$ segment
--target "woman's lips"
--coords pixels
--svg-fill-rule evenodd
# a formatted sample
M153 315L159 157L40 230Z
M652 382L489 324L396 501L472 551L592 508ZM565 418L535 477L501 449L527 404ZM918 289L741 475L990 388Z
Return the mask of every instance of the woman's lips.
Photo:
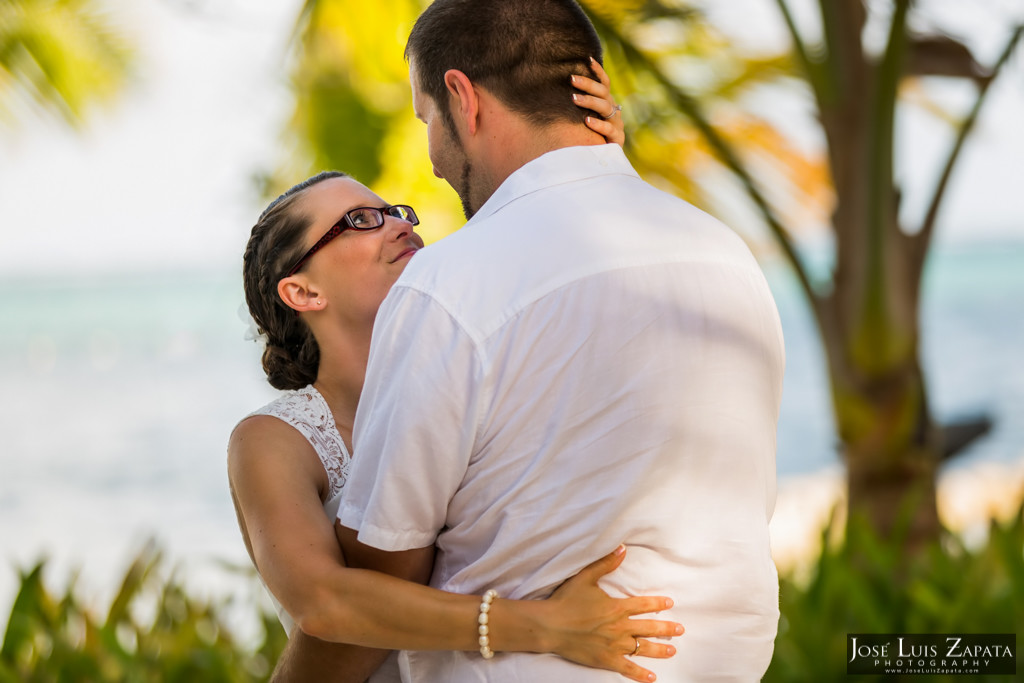
M392 262L396 262L405 258L409 258L417 252L418 248L414 247L410 247L400 252Z

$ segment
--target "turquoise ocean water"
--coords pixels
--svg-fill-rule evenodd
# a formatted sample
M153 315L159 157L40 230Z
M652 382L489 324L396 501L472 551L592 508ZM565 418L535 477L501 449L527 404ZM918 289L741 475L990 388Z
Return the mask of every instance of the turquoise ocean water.
M246 563L228 493L225 466L225 440L237 420L276 395L261 377L258 346L248 339L238 310L243 301L237 272L222 271L0 279L0 608L0 623L5 622L16 581L16 570L44 556L51 557L53 578L59 581L74 567L82 568L81 584L102 598L143 539L156 535L171 556L187 567L200 589L220 590L215 559ZM994 416L995 429L952 466L961 467L988 460L1012 461L1024 458L1024 241L943 248L930 262L923 310L924 356L935 412L942 419L984 411ZM778 446L778 471L782 480L838 466L821 351L809 316L792 279L784 269L770 265L766 267L777 298L787 343L787 372Z

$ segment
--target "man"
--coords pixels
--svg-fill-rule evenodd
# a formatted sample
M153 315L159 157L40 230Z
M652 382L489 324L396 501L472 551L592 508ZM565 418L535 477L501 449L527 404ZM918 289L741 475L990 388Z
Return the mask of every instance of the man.
M676 599L671 617L687 626L674 658L649 664L662 681L757 681L770 661L777 624L777 580L767 532L775 497L775 437L784 359L777 312L761 272L740 239L713 218L641 181L618 148L582 128L569 100L570 73L583 73L602 48L591 25L574 0L437 0L419 18L407 45L415 109L426 128L434 171L460 193L469 221L464 229L415 256L379 311L354 435L355 457L338 521L347 562L412 578L434 566L431 586L476 595L493 588L501 598L542 598L581 567L624 542L630 548L624 565L603 583L612 594L664 593ZM614 681L622 678L545 655L420 652L402 654L405 681Z

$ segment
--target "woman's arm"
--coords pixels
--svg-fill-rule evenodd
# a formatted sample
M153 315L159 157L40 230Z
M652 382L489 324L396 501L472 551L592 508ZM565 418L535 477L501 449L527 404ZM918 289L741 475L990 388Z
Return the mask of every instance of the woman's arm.
M552 653L585 666L613 670L637 681L650 681L653 674L626 657L635 654L642 657L667 658L675 655L675 647L648 639L682 635L684 628L675 622L635 619L631 617L670 608L673 602L669 598L647 596L619 599L610 598L598 585L598 579L618 568L625 556L625 547L621 547L588 566L566 582L547 600L495 600L489 613L490 645L493 651ZM400 649L419 650L450 649L472 651L479 649L476 623L481 597L442 593L451 606L431 617L436 607L429 603L439 596L437 590L427 589L418 595L416 591L391 594L393 601L376 615L373 627L389 637L398 634L407 644ZM335 529L351 564L372 569L367 577L384 577L380 572L414 579L423 566L424 552L434 548L395 552L382 551L359 543L356 531L339 525ZM418 619L434 619L435 628L442 631L446 645L437 646L437 633L423 632L418 626ZM326 630L319 637L336 641L342 634ZM370 633L363 644L378 645Z
M389 651L321 641L302 635L302 630L319 611L316 607L321 582L312 579L318 572L312 568L328 566L331 571L345 571L342 556L323 506L322 499L329 485L323 466L309 442L293 427L272 416L254 416L242 422L232 433L228 448L228 473L232 496L245 545L265 584L296 623L287 648L278 663L272 679L275 683L309 680L360 683L368 678L387 657Z
M245 421L234 431L229 446L229 476L243 533L247 536L253 558L267 586L305 634L323 640L375 648L476 651L479 647L476 626L480 597L446 593L371 570L346 568L331 523L323 512L320 493L327 479L312 448L297 431L274 417L260 416ZM613 555L591 566L547 601L496 601L492 611L492 648L499 651L554 652L580 663L614 670L644 682L647 672L623 656L634 650L635 638L676 636L682 628L671 622L630 619L635 615L666 609L668 600L660 597L611 599L597 585L597 578L617 566L622 557ZM644 640L640 655L664 658L674 653L672 646ZM378 666L385 652L363 650L351 666Z

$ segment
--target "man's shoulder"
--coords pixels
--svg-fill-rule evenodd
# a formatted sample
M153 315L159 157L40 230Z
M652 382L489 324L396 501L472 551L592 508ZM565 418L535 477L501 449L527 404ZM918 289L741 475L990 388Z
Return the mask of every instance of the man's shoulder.
M467 310L460 292L476 286L474 277L463 272L452 273L447 264L453 263L445 255L449 247L438 243L419 251L393 286L382 304L375 321L375 330L388 330L392 334L396 329L419 330L418 334L426 330L434 330L446 336L456 334L462 336L472 344L476 344L480 337L472 316L467 314Z

